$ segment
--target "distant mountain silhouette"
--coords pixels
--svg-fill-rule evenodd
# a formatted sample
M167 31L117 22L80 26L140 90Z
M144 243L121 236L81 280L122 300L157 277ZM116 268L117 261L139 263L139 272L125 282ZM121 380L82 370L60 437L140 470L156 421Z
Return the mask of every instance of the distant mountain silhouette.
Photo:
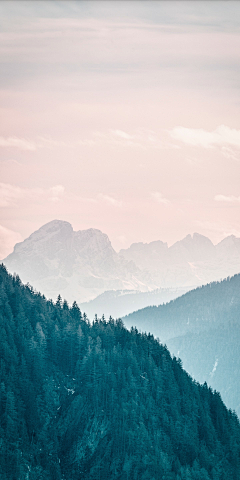
M76 299L80 303L91 300L107 291L129 290L139 292L149 292L159 289L182 289L189 290L197 286L240 272L240 239L233 236L226 238L215 247L208 238L196 233L192 236L188 235L182 240L168 248L167 244L160 241L152 242L148 244L138 243L118 253L114 250L107 235L96 229L91 229L75 232L69 222L54 220L43 226L22 242L16 245L13 252L3 261L11 273L17 272L24 282L28 282L43 293L49 298L56 298L58 292L69 301ZM165 302L169 300L168 296L163 296L161 302ZM142 306L141 301L132 308L137 309ZM117 312L113 303L117 317L126 312ZM136 303L141 298L136 295L135 299ZM111 299L109 298L109 309L111 309Z
M131 313L137 309L152 305L157 305L165 303L180 296L188 291L191 287L179 287L177 288L161 288L148 292L141 292L134 290L113 290L107 291L98 296L94 299L88 302L82 303L80 305L81 309L86 312L89 318L93 319L96 313L100 317L104 314L107 319L110 315L115 318L119 318Z
M115 252L107 235L96 229L90 229L82 231L74 232L70 223L58 220L54 220L45 225L35 232L28 238L15 246L13 253L3 260L10 272L19 274L24 282L29 282L38 290L42 291L47 297L54 298L60 293L70 302L77 298L80 301L86 301L109 289L127 289L148 290L148 286L144 284L144 274L131 262L127 261Z
M119 253L128 261L132 260L140 269L151 272L152 281L163 288L185 286L191 286L195 287L230 276L240 272L240 239L233 236L227 237L216 246L206 237L195 232L193 236L188 235L168 248L167 244L160 241L155 241L148 244L140 243L134 243L127 249L122 249Z

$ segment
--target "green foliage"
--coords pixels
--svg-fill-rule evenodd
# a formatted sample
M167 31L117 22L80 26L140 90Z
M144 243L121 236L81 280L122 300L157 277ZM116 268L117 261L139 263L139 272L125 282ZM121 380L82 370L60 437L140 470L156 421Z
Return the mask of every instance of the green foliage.
M179 360L172 358L166 347L162 345L150 334L140 334L137 329L126 330L121 320L96 318L91 326L75 302L70 306L58 296L56 304L33 292L31 287L22 285L19 277L11 277L2 265L0 271L0 327L1 331L0 398L0 478L4 480L42 479L47 480L159 480L193 480L238 479L240 468L240 426L236 415L225 407L218 393L193 381L183 369Z

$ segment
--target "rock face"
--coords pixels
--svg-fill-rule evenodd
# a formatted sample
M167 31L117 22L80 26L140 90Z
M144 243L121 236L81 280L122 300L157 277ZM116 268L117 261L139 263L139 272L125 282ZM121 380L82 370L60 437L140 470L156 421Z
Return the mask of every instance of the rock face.
M119 252L125 259L134 261L139 268L148 271L151 275L152 282L163 288L183 287L184 286L190 287L203 285L212 281L216 281L240 272L240 239L232 235L226 238L217 245L215 247L209 238L194 232L193 236L189 235L168 248L167 244L159 241L146 244L140 243L136 243L127 249L123 249Z
M59 293L70 302L74 300L81 304L90 300L107 291L123 291L148 292L158 289L182 289L189 290L197 286L232 275L240 271L240 239L232 236L226 238L216 246L206 237L196 233L192 236L188 235L182 240L169 247L166 243L155 241L148 244L136 243L118 253L113 248L107 235L96 229L91 229L75 232L69 222L54 220L43 226L21 243L16 244L13 252L3 261L10 272L19 274L23 282L29 282L33 287L42 292L49 298L55 299ZM135 311L143 306L136 295ZM112 308L110 294L109 300L108 311Z
M70 223L62 221L54 220L42 227L28 238L15 246L14 251L3 262L11 273L15 272L21 276L23 282L28 282L47 296L54 299L59 293L69 301L86 301L95 297L106 290L115 289L135 289L144 291L148 290L148 286L144 283L143 275L133 262L129 262L115 252L107 235L96 229L90 229L82 231L74 232Z

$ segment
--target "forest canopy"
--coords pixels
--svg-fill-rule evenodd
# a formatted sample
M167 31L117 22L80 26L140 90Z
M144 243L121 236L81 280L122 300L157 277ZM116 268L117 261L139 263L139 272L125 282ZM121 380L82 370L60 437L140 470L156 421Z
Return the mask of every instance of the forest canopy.
M167 348L152 335L139 333L136 328L126 329L121 320L97 318L91 324L75 302L70 306L59 296L56 303L48 300L29 285L23 285L19 277L9 275L3 264L0 268L0 348L1 368L0 411L0 480L59 480L63 479L90 480L112 479L121 480L222 480L239 480L240 462L240 424L235 413L225 407L218 392L196 382L182 369L181 360L171 356Z

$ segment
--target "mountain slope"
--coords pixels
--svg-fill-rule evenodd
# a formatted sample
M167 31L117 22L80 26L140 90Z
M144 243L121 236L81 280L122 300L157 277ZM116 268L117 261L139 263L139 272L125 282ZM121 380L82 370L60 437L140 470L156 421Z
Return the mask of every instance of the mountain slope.
M238 480L240 468L240 426L236 415L226 409L219 394L193 381L182 368L179 361L172 359L167 349L150 335L139 334L136 330L126 331L121 321L95 321L92 326L83 318L76 302L71 308L59 298L56 305L36 293L28 286L23 286L19 278L10 276L2 265L0 269L0 343L1 367L0 426L0 475L2 480L28 479L61 480L97 480L101 479L118 480L136 479L141 480L163 479L174 480Z
M119 318L129 314L138 309L151 305L157 305L168 302L186 293L190 288L178 287L180 288L162 288L154 290L150 292L143 292L127 290L106 291L91 301L80 304L81 309L86 312L89 318L93 319L96 313L100 318L103 314L108 319L110 315L115 318Z
M220 325L229 321L234 322L239 322L240 296L240 274L233 276L220 282L214 282L191 291L165 305L160 305L157 307L147 307L141 310L134 312L123 318L124 323L129 327L134 326L140 328L144 331L149 331L160 338L164 342L171 338L191 332L201 332Z
M167 345L171 353L181 358L184 367L195 379L201 383L207 382L212 388L220 392L223 399L227 406L235 410L240 418L240 383L239 379L240 365L240 354L239 350L240 340L240 324L236 322L232 323L227 323L203 332L195 333L190 333L167 341Z
M14 251L3 261L11 273L19 273L24 282L28 282L48 297L55 298L59 293L70 302L76 298L82 301L86 301L109 289L137 289L148 290L148 286L144 284L144 276L134 264L125 260L116 253L112 247L107 235L96 229L74 232L69 222L54 220L45 225L35 232L28 238L15 246Z
M145 331L151 331L166 343L171 353L181 358L184 368L199 382L207 381L210 386L220 392L227 406L235 410L240 417L240 384L239 380L240 354L239 346L240 340L240 274L218 283L213 283L192 291L173 301L168 304L157 307L146 308L136 312L124 318L124 322L128 327L135 325Z
M80 304L92 300L106 291L125 291L150 292L157 289L182 289L189 290L198 286L240 272L240 239L233 236L226 238L215 247L208 238L198 234L190 235L168 248L167 244L160 241L152 242L148 244L139 243L131 245L129 249L121 250L118 254L113 248L107 235L96 229L91 229L75 232L69 222L55 220L43 226L28 238L15 246L14 252L7 257L3 261L11 273L17 272L24 282L28 282L49 298L56 298L59 293L71 303L75 298ZM129 313L125 311L117 312L114 297L108 299L111 315L115 311L117 316ZM136 303L132 309L138 309L142 307L141 297L135 296ZM170 299L162 298L159 303Z

